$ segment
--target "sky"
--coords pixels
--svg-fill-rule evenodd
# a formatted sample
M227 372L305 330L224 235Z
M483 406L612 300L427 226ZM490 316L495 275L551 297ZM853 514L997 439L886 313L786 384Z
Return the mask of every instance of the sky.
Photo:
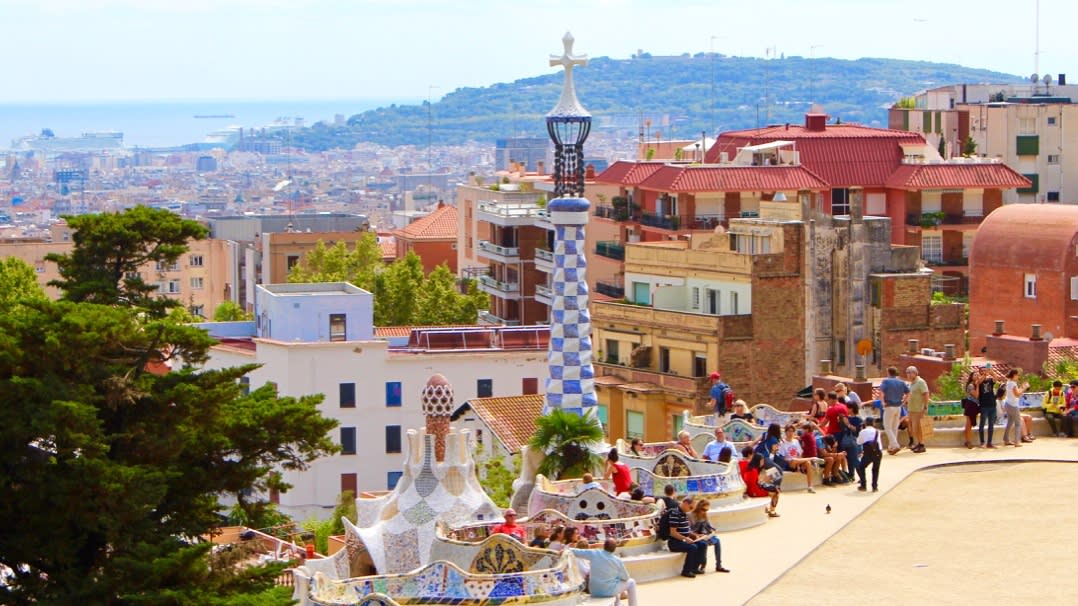
M1057 74L1073 67L1078 82L1078 52L1068 48L1066 25L1078 21L1078 4L1067 0L1039 0L1039 66L1035 60L1038 0L981 0L974 2L911 2L904 0L561 0L135 0L0 0L0 33L5 59L0 78L0 103L184 99L279 99L438 98L460 87L480 87L554 72L547 58L562 51L561 37L570 30L575 38L574 53L625 59L641 50L656 55L709 52L741 56L791 55L844 58L883 57L956 63L1025 76L1037 71Z

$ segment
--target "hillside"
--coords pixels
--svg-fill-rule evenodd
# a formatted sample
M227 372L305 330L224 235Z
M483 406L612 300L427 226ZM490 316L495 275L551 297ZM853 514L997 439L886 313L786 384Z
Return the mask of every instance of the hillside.
M841 121L886 126L886 108L900 97L933 86L964 82L1012 82L1021 80L1012 75L949 64L874 58L851 60L793 57L769 60L705 54L655 57L645 54L629 59L598 58L574 71L579 99L595 118L596 128L613 127L635 134L642 120L651 120L650 132L661 131L663 138L695 138L713 122L716 131L753 127L759 123L799 122L813 100ZM552 70L546 75L478 88L460 88L446 95L431 108L433 143L452 144L470 140L490 142L497 138L522 134L545 136L544 115L555 105L562 82L561 70ZM388 106L352 116L343 127L321 123L293 134L293 142L312 151L351 147L361 140L385 145L426 144L428 136L428 111L426 104Z

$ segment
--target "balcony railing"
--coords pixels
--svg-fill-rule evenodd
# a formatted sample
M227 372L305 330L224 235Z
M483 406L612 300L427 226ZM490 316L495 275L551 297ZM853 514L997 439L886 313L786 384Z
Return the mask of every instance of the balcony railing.
M535 297L537 301L551 303L553 299L553 292L551 288L541 285L535 285Z
M534 258L537 260L541 260L546 261L550 263L554 262L554 252L549 250L540 248L536 248L534 252Z
M479 278L480 283L488 287L502 292L515 293L519 292L520 287L519 283L510 283L500 281L489 275L486 275Z
M625 247L616 241L601 241L596 243L596 254L609 258L617 260L624 260L625 256Z
M598 281L596 283L596 291L607 296L620 299L624 297L624 287L610 282Z
M477 206L478 211L492 215L508 218L519 218L536 217L546 214L544 209L532 202L526 203L503 203L487 201L480 201Z
M481 310L479 313L479 320L486 323L510 326L515 326L520 325L520 321L501 318L486 310Z
M629 219L629 212L627 208L617 208L610 206L595 206L594 216L600 217L617 221L625 221Z
M650 213L642 213L640 223L647 226L656 227L671 230L678 230L682 224L682 217L674 215L661 215Z
M727 226L727 219L725 214L698 214L694 216L686 218L686 227L697 230L712 229L720 225Z
M511 258L516 258L520 256L520 251L519 247L510 247L498 245L486 240L481 240L479 243L479 250L498 255L502 257Z

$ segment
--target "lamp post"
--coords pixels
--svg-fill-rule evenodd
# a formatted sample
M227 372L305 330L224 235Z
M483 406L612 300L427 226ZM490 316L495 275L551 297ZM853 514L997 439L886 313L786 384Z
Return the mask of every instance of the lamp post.
M563 55L550 55L550 66L559 65L564 66L564 75L563 88L558 103L547 115L546 122L549 136L555 144L554 159L554 198L569 195L583 196L584 188L583 144L590 132L592 118L590 114L580 103L576 95L572 74L573 67L587 65L587 55L572 55L572 48L574 39L569 32L562 38L564 49Z

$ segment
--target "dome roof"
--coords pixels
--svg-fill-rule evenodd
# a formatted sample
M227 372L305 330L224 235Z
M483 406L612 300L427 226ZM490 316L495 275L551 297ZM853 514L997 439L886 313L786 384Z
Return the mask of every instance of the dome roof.
M1012 204L1002 206L989 214L979 226L970 254L970 269L980 266L1000 267L1033 268L1043 271L1062 271L1078 234L1078 206L1061 204Z
M588 200L583 198L565 197L555 198L548 203L547 208L548 212L587 212L589 208L590 204Z

